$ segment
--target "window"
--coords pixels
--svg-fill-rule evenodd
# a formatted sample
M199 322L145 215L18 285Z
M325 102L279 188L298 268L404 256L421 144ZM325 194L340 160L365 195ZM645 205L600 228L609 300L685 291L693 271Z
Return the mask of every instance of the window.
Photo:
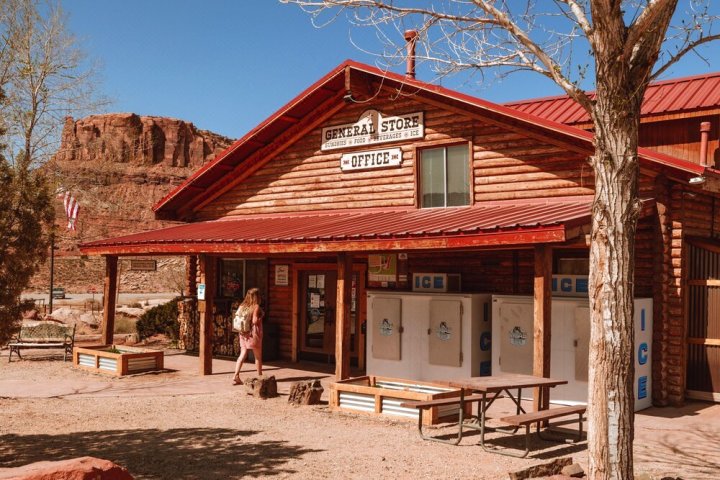
M256 287L260 289L263 296L266 294L267 276L267 262L263 260L222 259L220 267L220 296L227 298L243 299L246 291L250 288Z
M468 160L468 144L447 147L425 149L420 152L420 200L422 208L461 206L470 204L470 170Z

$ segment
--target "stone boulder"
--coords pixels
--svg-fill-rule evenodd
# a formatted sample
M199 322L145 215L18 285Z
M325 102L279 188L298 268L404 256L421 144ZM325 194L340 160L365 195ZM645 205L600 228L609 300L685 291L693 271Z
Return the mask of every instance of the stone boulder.
M275 376L270 376L260 375L262 376L248 378L243 381L246 393L263 399L270 398L278 397L277 388L277 384Z
M134 480L126 469L107 460L87 456L72 459L56 461L41 461L14 468L0 469L0 480L120 480Z
M288 402L297 405L310 405L319 404L321 396L324 390L321 384L320 380L310 380L308 381L294 382L291 386Z

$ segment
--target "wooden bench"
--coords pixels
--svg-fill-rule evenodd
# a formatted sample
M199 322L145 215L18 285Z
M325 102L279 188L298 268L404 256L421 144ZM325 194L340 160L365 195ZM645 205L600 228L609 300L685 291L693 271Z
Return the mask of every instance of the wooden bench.
M14 351L17 355L22 360L20 349L34 349L61 348L64 352L64 361L67 361L68 353L71 358L74 344L75 326L71 326L52 322L43 322L36 325L30 326L22 326L19 334L8 342L9 352L9 356L8 361L10 362Z
M512 452L514 451L494 449L490 451L497 453L523 458L527 456L529 452L529 448L530 428L533 424L537 424L537 429L538 437L544 440L549 440L553 441L553 439L543 437L541 433L541 423L547 422L547 427L549 430L549 420L574 415L578 415L578 441L582 440L583 428L583 416L586 411L586 406L569 406L567 407L556 408L534 412L520 414L501 418L500 421L516 427L525 426L525 450L521 453Z
M472 395L465 396L461 403L460 397L456 397L424 401L413 401L400 403L400 406L406 408L415 408L419 409L418 420L418 431L422 439L457 445L460 441L462 436L465 408L465 404L470 404L475 401L479 402L483 402L483 395ZM426 435L422 431L423 423L423 412L433 407L447 406L449 405L457 405L459 410L458 417L459 426L458 435L455 440L449 440ZM479 405L479 409L483 407Z

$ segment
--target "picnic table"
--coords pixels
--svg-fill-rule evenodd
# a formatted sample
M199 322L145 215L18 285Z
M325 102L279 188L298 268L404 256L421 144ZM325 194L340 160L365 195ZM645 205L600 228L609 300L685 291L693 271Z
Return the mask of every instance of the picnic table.
M480 442L483 449L490 452L523 457L528 454L529 430L531 424L545 422L550 419L573 414L580 415L579 421L580 437L582 433L582 415L586 411L584 406L566 407L527 413L521 403L523 389L530 388L537 388L540 393L540 400L539 405L543 405L543 397L549 394L549 389L559 385L568 384L567 380L555 379L523 374L505 373L500 375L463 378L436 381L436 383L460 389L460 396L455 400L459 408L459 425L457 438L453 441L431 437L423 434L420 426L420 434L424 439L440 441L457 445L462 438L463 427L480 430ZM489 448L485 445L486 413L495 401L505 395L516 405L516 415L504 417L500 420L512 426L509 431L497 428L494 430L505 433L516 433L521 426L525 426L526 449L521 455ZM478 402L478 416L476 424L464 422L463 413L468 402ZM421 409L427 408L427 402L415 402L406 404ZM473 392L469 396L466 392Z

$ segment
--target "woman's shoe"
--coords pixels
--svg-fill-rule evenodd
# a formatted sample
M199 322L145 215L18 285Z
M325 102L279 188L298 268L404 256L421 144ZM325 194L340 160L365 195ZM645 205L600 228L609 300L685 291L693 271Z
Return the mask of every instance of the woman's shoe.
M243 383L239 376L235 376L233 379L233 385L242 385Z

